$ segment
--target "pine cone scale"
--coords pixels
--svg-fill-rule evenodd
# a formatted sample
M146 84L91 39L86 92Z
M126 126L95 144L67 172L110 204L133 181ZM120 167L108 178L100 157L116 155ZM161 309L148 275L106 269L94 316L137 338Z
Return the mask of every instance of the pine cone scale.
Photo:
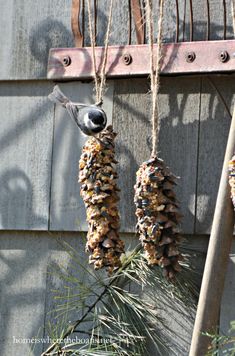
M235 211L235 154L229 162L229 183L231 190L231 198L233 203L234 209Z

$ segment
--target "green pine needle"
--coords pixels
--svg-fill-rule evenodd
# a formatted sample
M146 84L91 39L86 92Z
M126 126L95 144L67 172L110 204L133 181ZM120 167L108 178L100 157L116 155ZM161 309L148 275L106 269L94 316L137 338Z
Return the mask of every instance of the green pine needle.
M149 345L155 349L158 355L169 353L169 347L166 336L173 333L166 318L162 318L161 307L167 306L172 308L176 301L181 307L187 305L188 313L194 316L198 295L198 288L194 280L194 274L185 260L182 267L183 271L178 275L173 283L168 281L163 277L161 268L148 266L140 245L123 257L122 266L110 277L93 271L82 261L76 250L64 242L63 245L71 260L69 269L62 266L52 266L51 274L60 279L64 285L58 290L54 290L56 306L49 316L54 318L54 324L49 323L47 332L53 340L58 340L41 355L77 355L96 356L115 355L140 356L149 354ZM75 321L69 322L72 315ZM80 342L82 338L84 342Z
M203 334L211 339L211 343L206 356L217 356L221 355L226 356L235 356L235 335L234 337L235 329L235 321L231 321L230 323L231 327L227 335L223 335L219 334L216 332L204 332Z

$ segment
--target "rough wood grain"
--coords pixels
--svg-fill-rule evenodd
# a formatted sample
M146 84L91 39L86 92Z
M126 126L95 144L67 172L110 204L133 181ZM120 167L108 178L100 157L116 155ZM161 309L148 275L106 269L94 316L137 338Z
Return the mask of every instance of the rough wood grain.
M48 101L47 96L51 89L51 84L39 81L36 85L30 82L26 83L21 82L15 83L0 83L1 130L0 137L1 164L0 166L0 229L35 230L48 230L49 201L49 197L51 173L51 159L52 143L53 121L53 108Z
M112 23L109 43L113 45L124 44L128 44L128 29L129 23L128 4L128 0L124 0L122 1L117 1L113 3L113 8ZM98 0L98 10L97 14L98 18L97 25L97 45L103 45L104 43L107 26L109 11L109 3L105 0ZM134 29L132 33L133 39L135 38Z
M223 5L223 1L212 0L211 2L210 0L211 20L211 39L220 39L218 40L224 39L224 16ZM233 38L232 18L231 13L231 1L225 0L226 6L226 25L227 23L226 30L226 39Z
M35 3L35 0L10 0L0 4L0 17L2 30L0 34L1 50L0 80L27 79L31 79L46 78L48 52L51 47L73 47L74 45L70 22L71 10L71 1L61 0L56 1L50 0L44 0ZM111 44L128 44L128 25L129 21L128 8L128 0L123 0L116 3L114 7L113 18L113 23L110 40ZM223 14L222 1L214 0L210 0L211 16L211 39L223 39ZM194 36L195 40L205 39L206 29L206 14L205 1L201 0L199 1L193 1L194 25ZM165 3L164 20L164 41L170 42L175 40L176 18L175 1L170 1ZM189 13L188 2L186 1L179 1L179 40L189 40ZM108 7L105 0L98 1L97 42L98 45L102 45L107 23ZM233 33L230 1L227 1L227 38L231 38ZM87 13L86 11L85 40L85 44L89 46L89 39L87 21ZM133 20L132 23L132 43L136 43L136 39ZM157 23L157 17L158 10L155 8L155 17ZM157 24L156 22L155 27L155 36L157 36ZM185 12L185 30L183 24L184 16ZM183 36L183 29L186 34Z
M198 131L199 123L198 116L200 108L200 78L180 78L165 78L162 82L162 95L160 95L160 125L159 148L160 155L175 174L181 178L178 181L178 185L175 190L180 204L183 216L182 223L182 232L188 234L192 234L194 229L195 215L196 191L196 163L198 151Z
M192 233L194 225L195 202L196 186L196 164L197 158L198 124L200 80L198 78L193 81L189 78L162 78L160 96L160 112L161 124L159 144L159 154L171 168L174 173L182 177L176 190L181 203L182 211L184 216L182 228L184 233ZM122 231L131 232L135 231L135 221L133 197L134 192L133 188L135 181L135 176L139 165L145 160L149 158L151 143L151 126L149 121L150 115L150 97L148 94L148 83L146 79L119 80L115 82L114 109L114 114L113 118L115 130L118 132L117 143L117 155L119 162L119 170L121 193L121 197L120 208L122 223L121 227Z
M115 81L114 103L113 120L114 129L118 134L116 141L116 150L119 163L118 167L119 173L120 198L121 230L128 232L134 232L135 228L134 201L134 191L133 187L135 183L135 177L139 164L148 158L150 154L150 150L147 142L150 131L149 114L149 106L150 102L147 93L149 88L146 80L137 80L121 80Z
M177 14L176 1L164 1L163 22L162 24L163 28L163 37L162 35L163 42L176 42L177 22L176 24L177 18ZM183 41L183 24L185 9L184 1L178 1L179 17L178 19L179 23L179 30L178 37L179 41ZM154 41L157 42L158 27L159 9L159 1L153 1L153 10L154 32ZM147 42L148 40L148 35L146 34Z
M38 2L31 0L10 0L0 4L0 17L2 30L0 34L1 52L0 80L25 79L31 79L46 78L48 53L50 48L63 47L74 47L74 43L71 28L71 2L66 0L60 0L56 1L50 0L45 0ZM111 36L110 43L123 44L128 42L128 0L124 2L120 2L115 6L113 26ZM108 7L105 1L100 1L98 8L98 27L97 44L103 45L104 33L106 28L107 20ZM89 39L87 17L87 12L86 10L85 44L89 45Z
M0 79L5 78L9 78L9 59L11 55L11 52L10 39L12 35L13 29L13 21L12 23L11 19L13 16L13 0L8 0L10 1L1 1L0 6L0 19L1 23L0 40L1 45L0 74Z
M200 120L199 148L198 165L197 194L196 224L195 229L196 233L210 233L219 183L223 161L230 123L230 119L215 91L211 86L207 79L203 78L201 103ZM235 84L233 78L222 76L213 80L223 96L229 108L233 109L234 101Z
M193 0L192 3L193 29L193 40L198 41L207 40L208 24L207 5L207 1L203 0ZM224 40L224 20L223 1L213 0L208 1L210 13L209 18L209 40ZM190 1L184 0L179 2L179 6L181 6L179 13L180 13L180 40L190 41L190 15ZM226 1L226 38L228 39L233 38L232 18L231 13L231 1ZM182 23L185 17L185 25Z
M45 98L51 89L50 83L40 82L17 83L1 82L0 87L1 122L0 145L1 156L0 177L0 229L47 229L51 164L53 105ZM199 80L190 78L163 78L161 92L161 113L162 121L160 141L161 155L181 178L177 194L182 202L184 216L183 231L193 232L196 192L197 196L196 233L209 232L214 209L214 205L229 121L212 88L203 80L200 131L198 126ZM51 290L56 284L46 276L48 262L67 261L64 253L57 246L54 238L62 236L78 250L83 251L84 243L77 232L72 234L59 232L58 234L1 232L1 297L1 352L2 356L29 354L25 344L13 344L12 337L35 337L44 322L45 314L53 304ZM68 47L74 45L70 25L70 0L42 0L38 2L31 0L9 0L0 2L1 43L0 80L23 79L38 79L46 77L48 50L52 47ZM120 183L122 190L121 210L122 216L122 230L134 231L135 222L133 200L133 187L137 166L149 156L149 99L147 95L148 87L145 80L120 81L115 84L114 125L119 132L118 151L120 162ZM56 113L53 162L50 229L55 230L69 230L86 229L84 209L79 197L79 187L77 183L77 162L83 140L74 125L62 110L57 108ZM221 331L227 332L234 307L234 257L232 253L221 311ZM114 23L110 43L126 44L128 36L128 21L127 0L122 0L115 5ZM222 1L210 0L211 10L211 39L223 39L223 26ZM204 39L206 26L205 1L194 1L195 40ZM169 1L165 10L164 37L168 42L175 39L174 1ZM235 88L234 79L228 77L216 80L230 106ZM75 99L81 92L77 83L64 85L63 89ZM183 341L177 341L180 351L173 345L174 353L181 355L187 348L190 331ZM204 243L198 235L189 238L193 248L200 249ZM184 0L180 2L180 41L182 37L184 4L189 2ZM103 40L102 28L107 24L103 19L98 21L99 32L97 42L101 45ZM99 13L107 16L107 1L99 0ZM227 37L232 36L231 17L228 13ZM186 41L189 37L188 4L186 10ZM200 133L199 140L198 175L196 173L198 129ZM196 263L197 270L204 268L200 258ZM43 347L40 343L35 350L35 354L39 355ZM133 241L135 237L131 233L128 238ZM136 36L132 29L133 44ZM231 1L226 1L229 10ZM81 225L75 225L78 218ZM84 95L91 91L86 89Z
M86 231L87 227L84 203L80 197L80 188L77 181L78 173L78 163L83 145L87 139L76 126L65 109L57 105L55 112L55 122L52 167L51 207L50 214L50 230L82 231ZM65 94L72 100L77 102L94 103L94 98L93 83L86 84L79 82L73 82L60 85ZM108 82L108 89L105 95L103 107L108 117L108 123L112 123L113 82Z
M70 23L71 4L70 1L64 0L53 1L53 0L36 2L32 0L9 0L0 4L0 13L1 27L3 30L0 34L1 49L2 57L1 55L0 80L19 79L46 78L48 52L51 47L66 47L73 46L73 38Z
M43 349L43 343L39 342L31 345L26 339L42 337L41 331L44 325L45 300L48 292L46 282L48 256L50 243L53 239L45 233L21 232L6 232L0 231L0 241L1 249L0 253L1 269L0 277L1 283L1 288L0 297L1 301L0 308L1 319L0 328L1 355L40 355Z

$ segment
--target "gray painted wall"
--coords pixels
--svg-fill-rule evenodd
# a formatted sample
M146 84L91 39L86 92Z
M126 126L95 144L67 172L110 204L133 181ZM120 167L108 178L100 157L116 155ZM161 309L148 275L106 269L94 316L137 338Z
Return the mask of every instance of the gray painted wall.
M29 337L37 335L39 329L44 326L46 313L52 302L51 288L54 283L47 278L48 263L55 260L70 263L65 253L56 242L56 238L61 236L82 252L84 245L80 233L86 231L85 212L80 196L77 181L77 164L84 139L64 110L53 106L47 98L53 86L52 82L45 80L49 47L73 47L73 40L70 28L70 1L64 1L0 0L1 29L0 34L1 51L0 66L0 150L1 154L0 175L0 216L1 302L0 309L2 320L1 326L2 348L1 355L26 355L26 345L12 343L13 336ZM224 108L206 77L166 77L161 80L160 101L161 124L159 150L161 155L176 174L181 177L177 190L183 214L182 230L184 234L190 234L190 242L195 250L205 251L210 230L230 120ZM117 142L121 195L120 208L122 220L121 230L128 242L135 241L134 229L135 225L133 198L133 186L138 165L150 155L150 133L149 110L150 106L149 85L147 79L123 79L109 82L104 104L110 121L118 133ZM232 253L221 312L221 326L223 331L229 328L229 320L232 316L231 310L235 310L233 294L234 288L235 263ZM127 17L128 0L116 1L114 21L110 43L126 43L128 34ZM92 83L71 82L62 84L63 89L71 98L81 101L92 101ZM223 39L221 1L213 0L211 4L211 39ZM206 31L205 1L194 2L195 40L204 40ZM221 76L213 79L232 111L234 103L235 83L232 76ZM164 30L166 42L174 40L175 24L174 2L168 2L165 11ZM98 21L98 44L102 44L107 17L107 2L99 0L99 13L102 19ZM180 355L187 355L192 327L191 323L185 336L175 347ZM186 17L185 39L189 39L188 5L180 0L180 30L185 7ZM232 37L230 4L228 0L227 27L228 38ZM38 345L33 354L39 355L44 345ZM201 259L195 264L198 270L202 269L203 263ZM90 40L85 32L86 44ZM134 29L132 35L135 44Z

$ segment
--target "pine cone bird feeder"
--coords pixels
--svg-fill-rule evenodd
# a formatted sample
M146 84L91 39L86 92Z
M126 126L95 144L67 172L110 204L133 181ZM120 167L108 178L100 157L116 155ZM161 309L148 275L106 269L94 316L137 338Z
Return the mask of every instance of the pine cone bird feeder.
M233 203L234 209L235 211L235 154L229 162L229 184L231 188L231 198Z
M99 269L103 267L107 267L110 274L113 272L114 268L121 265L120 257L124 250L124 242L120 239L118 230L120 220L117 205L119 199L118 194L119 190L116 183L117 177L115 166L117 162L114 157L115 152L114 140L117 134L113 132L112 126L110 126L99 134L98 140L93 137L88 139L83 148L83 151L79 163L79 181L81 184L80 192L85 204L86 208L88 227L86 250L91 253L89 261L94 264L94 269Z
M162 267L165 276L171 279L175 276L175 273L181 270L179 263L182 257L178 249L178 246L181 240L179 233L178 223L181 217L173 188L174 187L176 178L165 165L163 161L156 156L152 156L150 159L142 164L137 172L137 178L135 188L135 195L136 215L138 219L137 226L137 232L145 251L145 255L147 260L150 265L158 265Z

